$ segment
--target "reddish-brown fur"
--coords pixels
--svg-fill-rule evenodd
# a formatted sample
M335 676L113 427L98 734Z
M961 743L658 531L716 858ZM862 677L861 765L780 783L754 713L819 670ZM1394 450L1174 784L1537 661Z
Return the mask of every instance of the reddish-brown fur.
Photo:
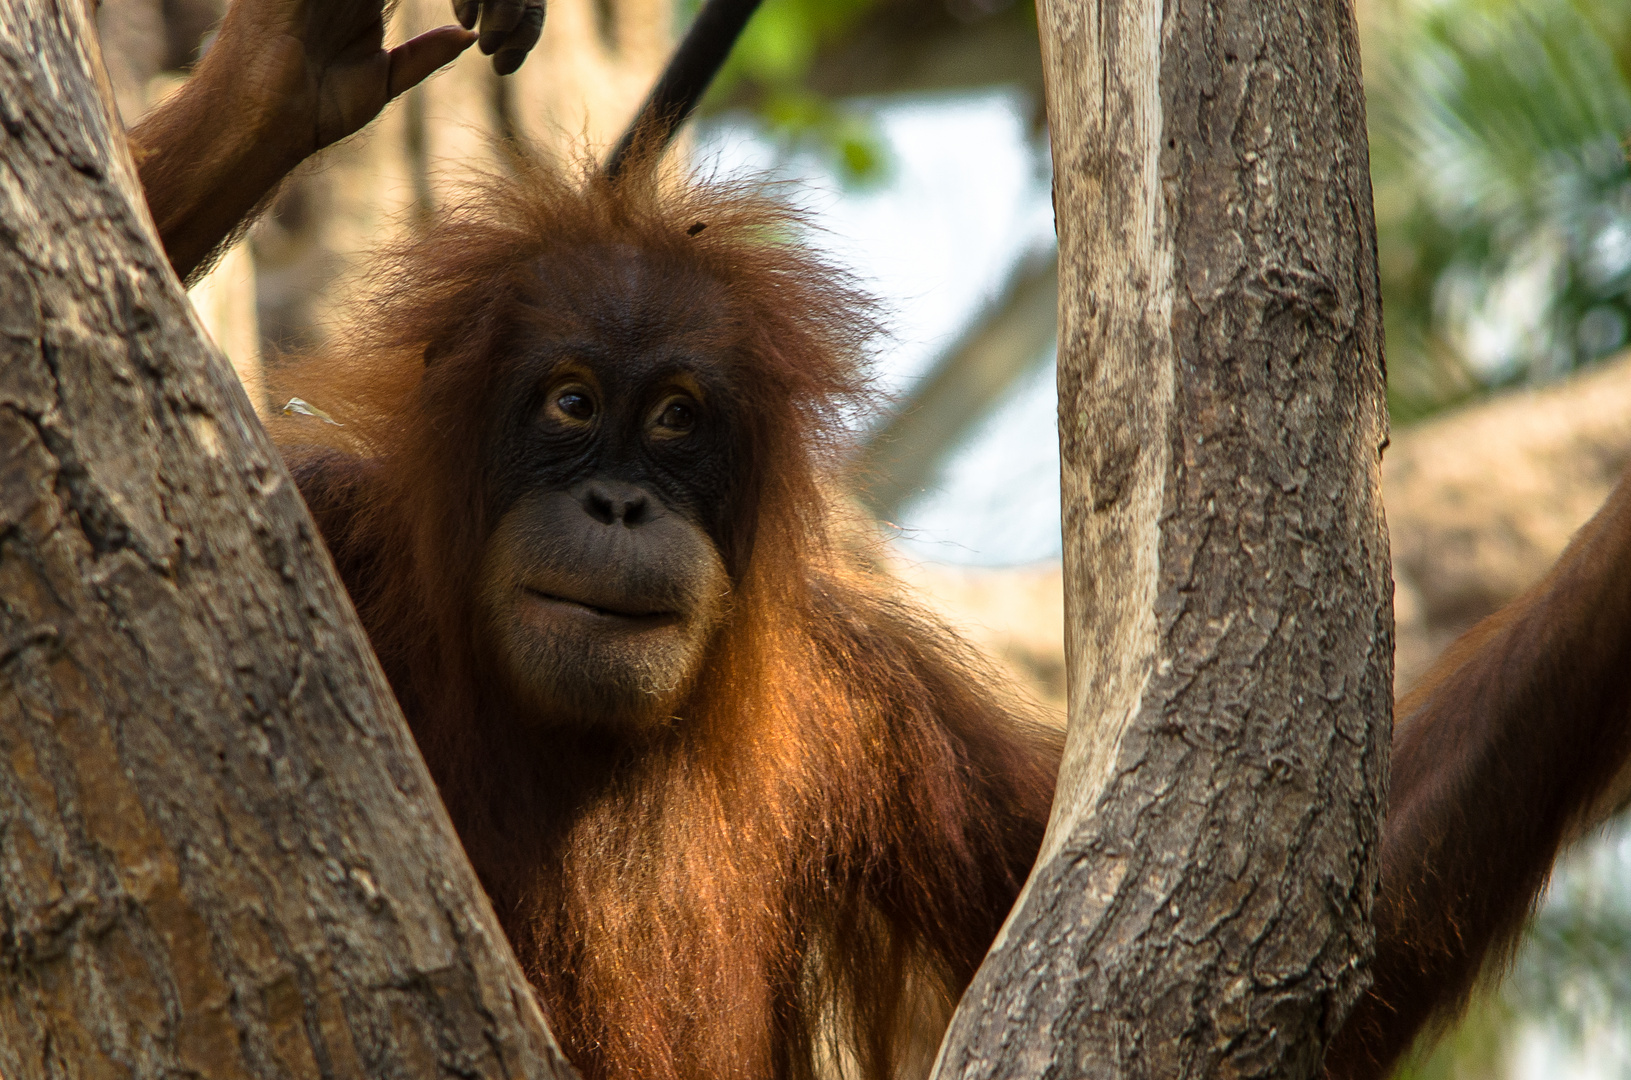
M796 221L776 205L737 188L569 180L540 168L499 184L377 272L384 286L330 351L289 371L286 388L341 421L288 420L278 432L481 877L567 1051L589 1077L805 1077L827 1062L849 1063L853 1075L884 1077L906 1062L916 1031L936 1032L993 937L1034 857L1050 800L1058 738L1018 718L982 667L945 631L911 610L835 544L822 484L844 416L861 401L860 354L872 325L844 279L789 240ZM535 727L482 673L470 606L479 551L492 523L484 519L484 419L495 374L515 336L550 332L559 313L598 290L633 249L663 282L706 282L722 301L711 333L753 418L748 527L726 550L736 587L728 620L676 722L635 747Z
M1631 756L1631 480L1627 477L1540 584L1458 640L1398 708L1390 796L1383 851L1382 890L1375 911L1377 942L1373 988L1359 1004L1328 1052L1328 1075L1341 1080L1381 1080L1422 1029L1453 1019L1481 973L1505 962L1560 848Z

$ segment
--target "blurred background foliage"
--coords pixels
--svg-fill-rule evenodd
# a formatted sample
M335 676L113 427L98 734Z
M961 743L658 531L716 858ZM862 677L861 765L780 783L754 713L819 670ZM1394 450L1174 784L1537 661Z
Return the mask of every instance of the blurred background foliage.
M856 101L833 98L810 89L809 77L823 47L843 41L877 5L877 0L765 0L712 88L707 106L715 110L736 103L749 103L765 134L785 154L814 151L846 184L863 185L883 179L887 158L883 136L869 110ZM700 5L700 0L685 0L677 14L686 22Z
M1040 125L1041 71L1037 55L1034 7L1025 0L764 0L704 103L704 113L732 112L751 117L784 154L815 154L838 180L852 187L876 183L888 175L889 149L873 111L876 103L898 95L1015 86L1034 96ZM700 4L700 0L680 0L678 13L681 26Z
M1391 406L1402 423L1502 385L1552 379L1621 350L1631 326L1631 182L1623 142L1631 126L1631 8L1611 0L1449 0L1396 7L1371 36L1365 56L1390 372Z

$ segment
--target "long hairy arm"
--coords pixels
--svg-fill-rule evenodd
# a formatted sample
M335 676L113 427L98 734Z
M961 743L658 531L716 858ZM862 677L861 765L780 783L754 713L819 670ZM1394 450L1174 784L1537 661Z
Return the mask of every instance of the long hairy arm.
M1381 891L1374 914L1377 936L1373 984L1327 1053L1327 1074L1338 1080L1378 1080L1387 1075L1420 1031L1455 1015L1488 962L1505 960L1560 849L1631 756L1631 480L1629 473L1595 517L1582 529L1545 580L1454 643L1419 688L1397 705L1389 811L1384 831Z
M1038 720L1037 712L975 650L930 615L901 598L898 585L857 576L823 584L817 626L834 667L845 672L858 716L876 733L877 755L886 763L881 826L870 833L863 890L867 902L893 926L891 940L905 951L890 956L885 948L861 949L833 970L849 982L874 1044L860 1047L877 1072L914 1073L907 1060L919 1049L931 1057L950 1011L992 942L1029 872L1046 828L1064 732ZM852 933L843 939L852 952L864 941Z
M202 61L186 84L135 125L128 136L150 209L173 269L184 280L208 270L216 253L248 223L289 172L311 155L367 125L389 101L453 60L479 38L501 74L513 73L541 35L544 0L460 0L455 10L462 24L436 28L391 49L384 48L385 8L384 0L234 0Z

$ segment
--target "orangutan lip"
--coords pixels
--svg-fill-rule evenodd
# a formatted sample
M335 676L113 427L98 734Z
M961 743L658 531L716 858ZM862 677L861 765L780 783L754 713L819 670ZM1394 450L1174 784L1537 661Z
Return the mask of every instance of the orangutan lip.
M536 599L549 603L576 608L599 616L624 620L648 622L656 622L677 618L677 613L670 611L632 611L618 610L595 605L587 602L549 593L527 586L523 590Z

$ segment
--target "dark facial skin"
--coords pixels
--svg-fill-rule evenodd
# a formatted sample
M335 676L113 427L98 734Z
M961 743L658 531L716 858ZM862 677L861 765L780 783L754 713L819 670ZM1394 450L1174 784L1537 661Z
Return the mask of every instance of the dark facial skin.
M571 340L548 342L518 368L514 385L495 393L495 400L519 403L512 415L496 418L492 494L496 527L484 550L479 591L491 650L503 679L544 723L635 733L667 722L690 687L727 609L732 583L720 551L733 504L732 477L737 474L726 386L685 333L658 327L597 326Z

